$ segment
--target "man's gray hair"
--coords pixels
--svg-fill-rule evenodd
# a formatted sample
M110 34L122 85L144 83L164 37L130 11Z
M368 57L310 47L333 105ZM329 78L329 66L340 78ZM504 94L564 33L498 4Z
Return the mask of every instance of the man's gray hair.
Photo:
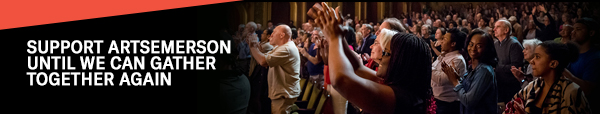
M405 32L406 30L403 25L401 21L396 18L388 18L384 19L384 22L388 22L389 25L392 31L393 30L400 32Z
M374 31L373 28L374 27L369 24L364 24L361 26L367 27L368 30L370 30L370 33Z
M316 31L318 31L318 35L322 38L324 37L324 35L321 29L322 28L316 27L314 27L313 32ZM312 34L312 33L311 32L311 34Z
M496 22L503 22L505 27L507 27L509 32L507 35L508 35L512 34L512 30L511 32L512 28L511 24L508 20L504 19L501 19Z
M253 28L253 30L257 30L257 24L255 22L251 21L247 23L247 26L249 26Z
M423 26L422 24L422 28L425 28L430 29L430 25L428 25L424 24Z

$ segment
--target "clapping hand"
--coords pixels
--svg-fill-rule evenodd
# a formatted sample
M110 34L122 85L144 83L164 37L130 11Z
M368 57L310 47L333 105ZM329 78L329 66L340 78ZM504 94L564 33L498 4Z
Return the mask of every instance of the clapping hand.
M368 61L366 60L370 59L370 55L368 54L362 54L361 58L362 58L363 61Z
M538 5L540 6L537 6L539 10L540 11L546 13L547 12L544 6L542 5Z
M245 39L248 45L249 43L249 46L253 46L258 44L257 34L249 34L248 37L245 38Z
M519 81L524 79L524 74L523 76L524 72L523 74L522 70L520 66L518 69L514 66L511 66L511 71L515 78L517 78Z
M516 114L526 114L524 110L524 107L522 101L520 102L515 102L517 101L513 102L513 108L515 112L513 113Z
M532 9L532 15L534 15L536 13L537 7L534 6Z
M339 10L339 7L335 8L335 10L327 5L326 3L322 2L319 4L315 4L307 13L309 16L315 19L314 21L316 26L322 28L324 34L326 38L339 38L339 36L343 35L343 33L349 31L343 25L344 20Z
M453 66L455 66L454 63L455 62L452 62L452 66L450 66L445 62L442 62L442 71L447 75L449 80L455 85L459 84L458 83L458 75L456 71Z

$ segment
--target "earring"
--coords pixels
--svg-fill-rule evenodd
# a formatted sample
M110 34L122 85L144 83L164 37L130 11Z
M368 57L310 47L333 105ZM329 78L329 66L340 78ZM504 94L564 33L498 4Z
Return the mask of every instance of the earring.
M384 51L383 51L382 52L383 56L390 56L392 54Z

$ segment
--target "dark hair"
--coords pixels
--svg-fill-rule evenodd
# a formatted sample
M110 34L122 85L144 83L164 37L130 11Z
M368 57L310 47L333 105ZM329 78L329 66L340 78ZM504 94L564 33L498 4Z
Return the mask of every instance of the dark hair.
M430 49L427 43L422 39L415 36L415 35L399 32L393 36L390 42L391 57L389 63L387 74L384 78L387 85L396 85L400 87L406 87L401 89L403 89L422 99L427 99L431 97L431 85L430 87L431 79L431 56ZM430 105L424 101L426 106Z
M545 51L549 56L551 60L557 60L559 63L557 67L555 69L556 74L557 72L557 76L560 76L569 63L577 61L579 54L579 50L577 46L577 45L572 42L568 42L565 44L557 42L551 41L546 41L538 45L539 46L543 47L546 49Z
M468 29L463 27L463 28L460 29L460 31L461 31L468 34L469 33ZM465 44L466 44L466 43L465 42Z
M469 34L466 40L466 42L470 42L473 36L479 34L481 35L481 38L485 39L485 49L482 55L479 59L479 62L487 64L491 66L495 66L497 65L497 61L496 60L497 56L496 49L495 49L493 37L485 31L480 29L474 29L471 34ZM468 45L465 45L464 49L468 49ZM470 55L467 61L470 61Z
M274 27L276 27L282 25L286 25L288 24L281 23L277 23L277 25L276 23ZM291 27L290 28L291 30Z
M455 50L462 51L465 46L464 47L465 43L466 42L464 42L467 36L467 34L461 31L456 28L451 28L453 29L450 29L446 32L451 34L450 39L451 42L456 42Z
M600 47L599 42L600 44L600 39L598 39L598 35L600 32L598 25L599 26L598 22L594 21L594 19L586 17L582 17L581 19L576 19L578 20L574 23L580 23L584 25L588 30L589 31L595 31L596 33L592 36L586 39L587 40L591 40L589 41L591 45L589 46L593 47ZM585 35L588 36L590 35Z
M271 35L273 33L273 29L267 29L267 35Z
M297 30L293 29L292 30L292 34L291 38L294 39L296 39L298 36Z
M595 40L599 39L597 38L600 31L599 32L599 27L597 26L600 26L597 22L590 18L586 17L582 17L582 18L577 20L576 23L580 23L584 25L585 25L589 32L590 31L596 31L596 32L593 37L592 35L591 41L592 40L597 39ZM591 43L594 44L594 42ZM587 34L586 36L588 36Z
M231 54L218 54L214 56L218 58L220 58L215 61L218 63L223 63L221 64L216 64L215 66L217 71L223 71L227 74L225 75L233 75L235 76L243 74L242 70L240 69L242 68L238 62L237 59L239 53L238 46L240 45L233 45L232 44L233 48L231 48ZM220 34L220 39L227 40L233 40L233 37L225 31L221 31ZM228 76L217 76L221 78Z
M455 25L454 26L454 27L458 27L459 26L456 22L452 21L450 21L449 25L448 23L448 28L450 23L451 24Z
M439 26L438 30L441 30L442 34L442 35L446 34L446 30L444 28L440 27ZM436 29L436 31L437 31L437 30Z
M477 22L477 26L479 22L481 20L485 21L484 22L483 26L485 26L483 27L490 25L488 24L489 20L489 17L485 16L482 15L479 21L478 19Z

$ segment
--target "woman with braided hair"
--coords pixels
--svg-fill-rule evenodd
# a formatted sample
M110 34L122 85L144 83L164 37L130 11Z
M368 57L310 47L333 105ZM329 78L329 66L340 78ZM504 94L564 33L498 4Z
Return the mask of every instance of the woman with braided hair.
M333 88L337 90L344 98L361 108L366 112L373 113L399 113L422 114L426 113L429 105L427 101L431 96L431 88L430 84L431 80L431 55L430 50L426 42L410 34L398 33L393 36L389 43L375 44L384 46L380 66L378 71L374 71L362 65L360 58L354 55L347 45L343 37L343 33L348 31L343 26L343 18L341 18L338 7L335 11L324 3L321 3L322 7L318 4L308 11L308 15L315 19L316 25L323 28L323 32L329 41L329 62L330 76ZM368 79L377 79L378 75L384 78L384 84L380 84L375 80Z

